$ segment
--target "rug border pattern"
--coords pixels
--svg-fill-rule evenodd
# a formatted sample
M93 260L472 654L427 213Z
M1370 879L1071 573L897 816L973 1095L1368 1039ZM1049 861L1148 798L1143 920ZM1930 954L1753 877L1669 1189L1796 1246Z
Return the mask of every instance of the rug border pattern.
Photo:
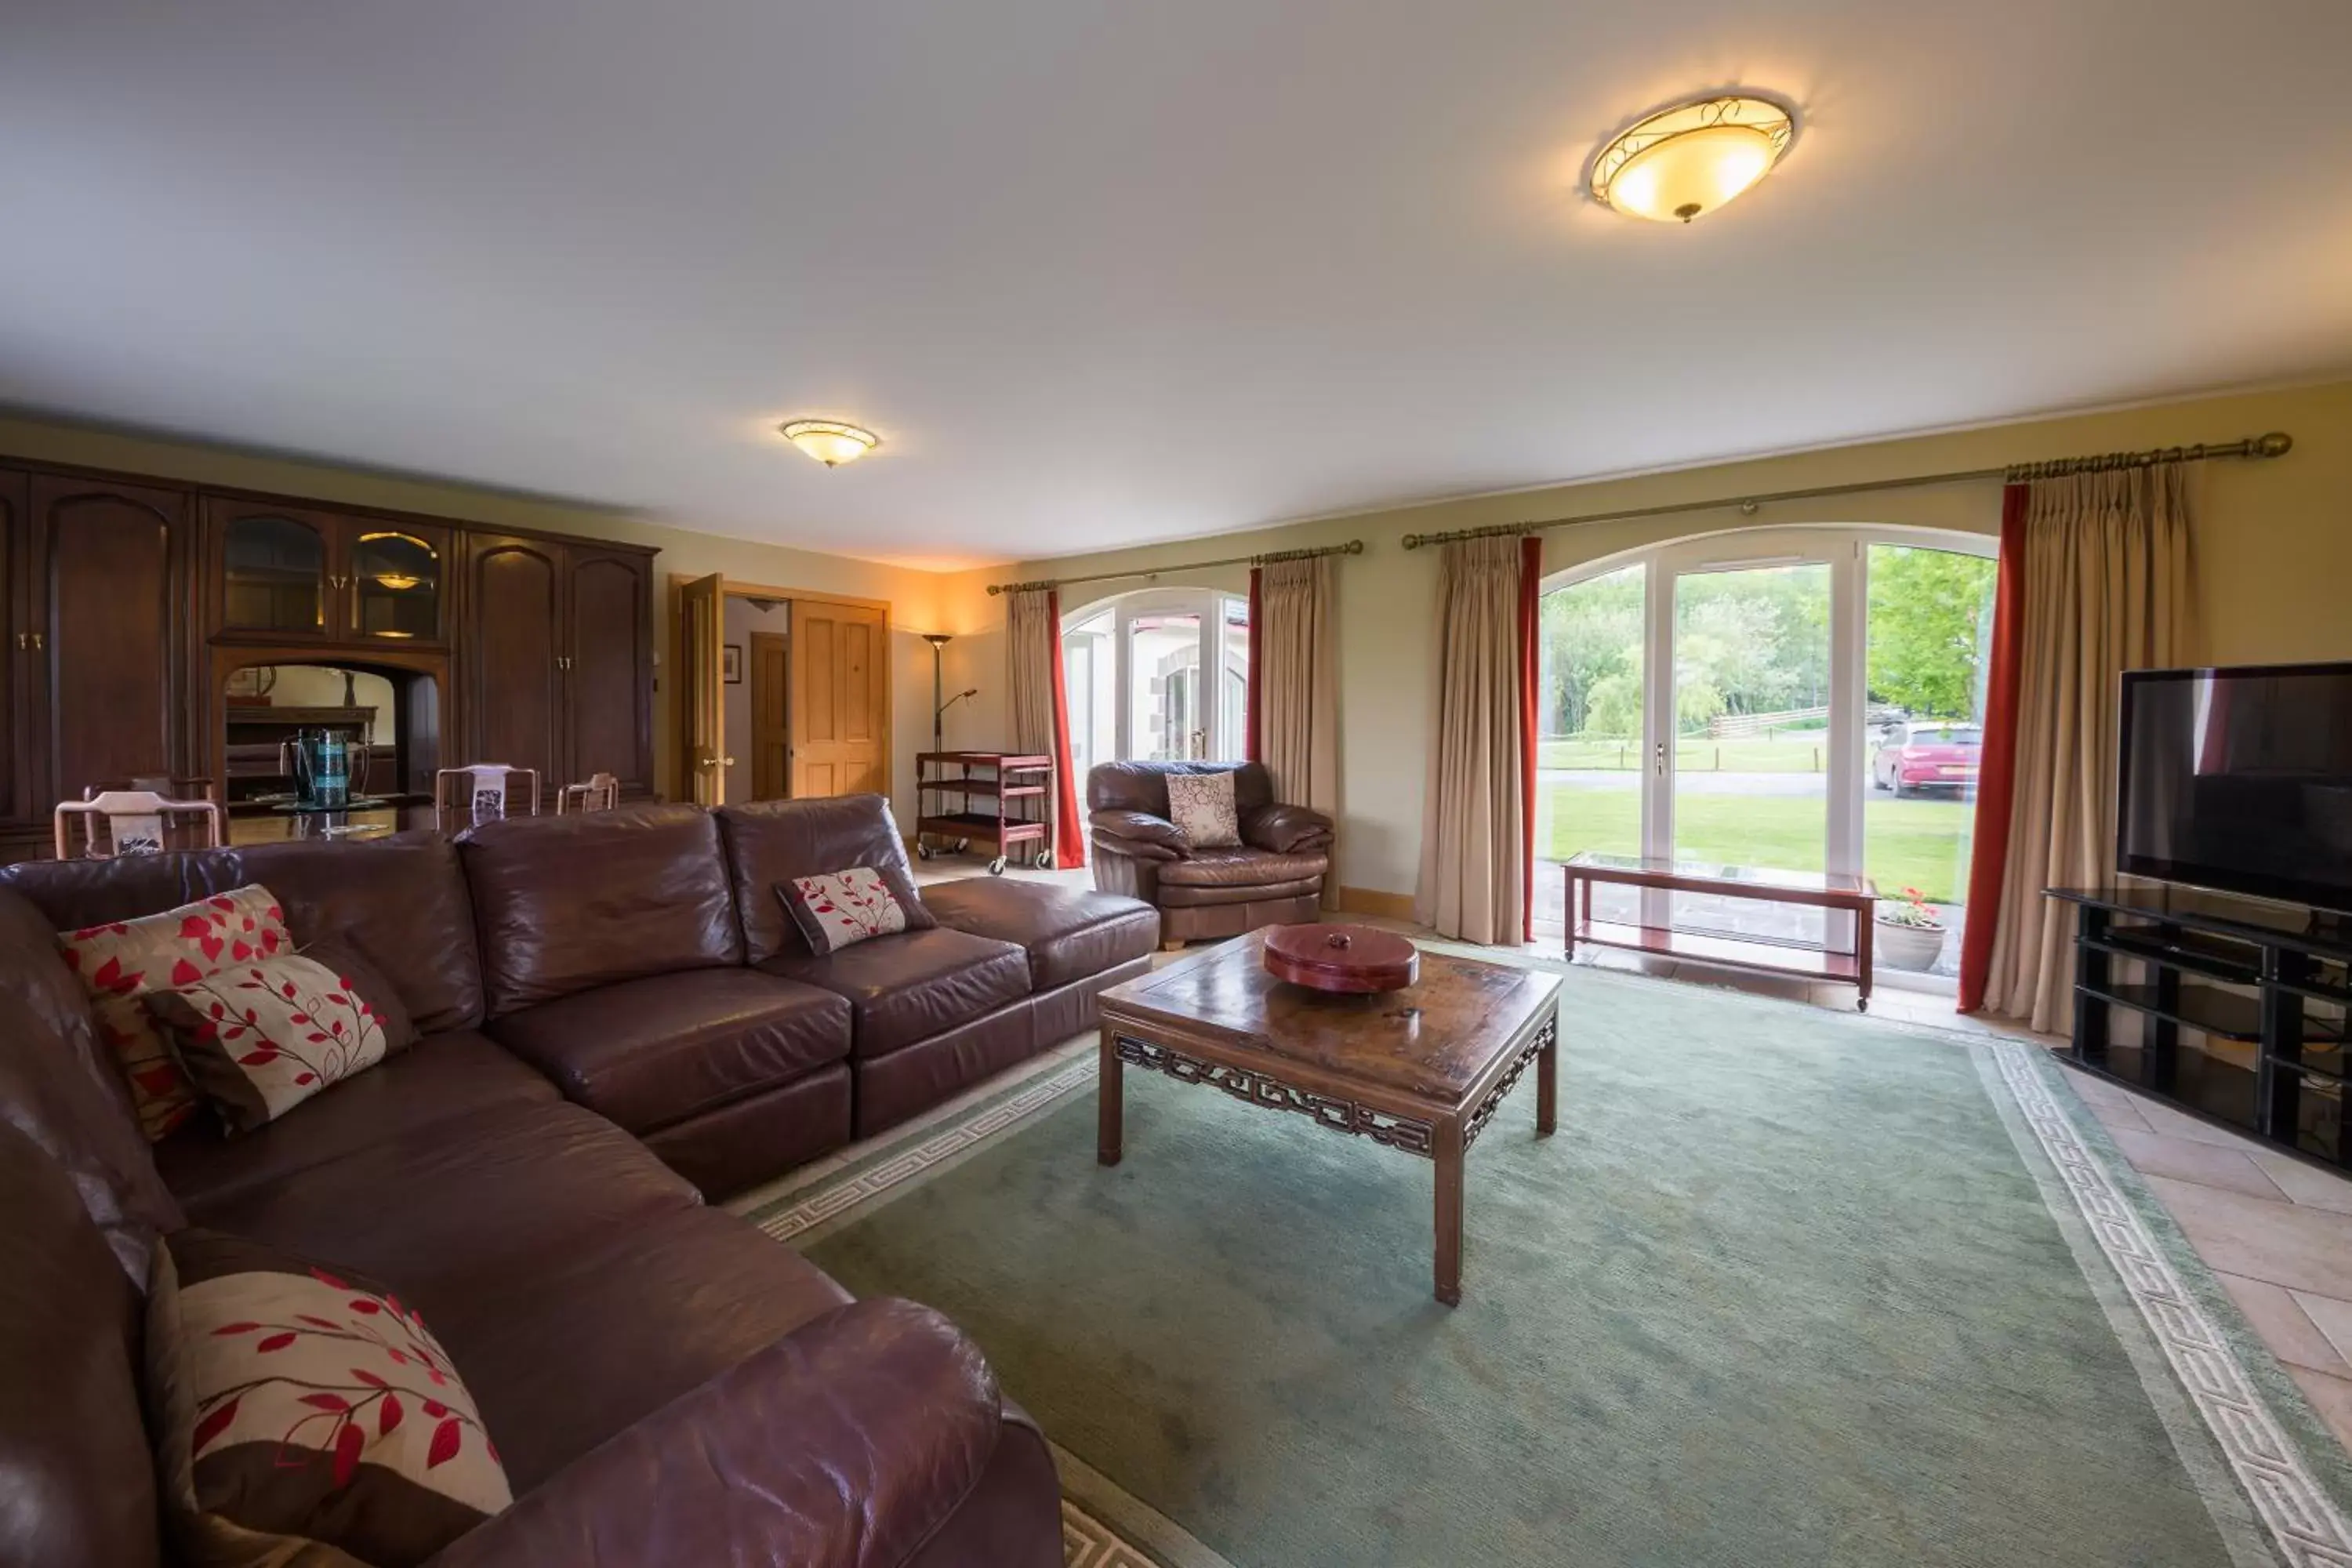
M2038 1047L2011 1041L1991 1045L2012 1100L2056 1170L2085 1222L2282 1552L2293 1568L2352 1568L2352 1531L2248 1378L2235 1352L2153 1237L2142 1217L2063 1110L2032 1058Z

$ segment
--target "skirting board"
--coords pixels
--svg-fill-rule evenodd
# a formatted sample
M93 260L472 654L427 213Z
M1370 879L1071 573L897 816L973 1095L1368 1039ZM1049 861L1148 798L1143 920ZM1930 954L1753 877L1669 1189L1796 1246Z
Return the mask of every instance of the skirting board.
M1409 921L1414 919L1414 900L1412 895L1343 885L1339 890L1338 906L1342 912L1374 915L1395 920Z

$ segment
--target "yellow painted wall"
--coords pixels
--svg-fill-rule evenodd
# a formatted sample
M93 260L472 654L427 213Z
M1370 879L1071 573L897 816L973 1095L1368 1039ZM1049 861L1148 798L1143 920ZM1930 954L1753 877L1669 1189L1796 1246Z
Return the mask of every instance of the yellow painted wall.
M458 519L474 523L541 530L657 547L656 737L659 788L674 796L679 793L668 667L671 662L669 576L720 574L748 583L888 601L892 604L894 805L903 820L912 820L914 752L929 745L930 648L915 634L934 626L944 575L686 530L617 510L597 509L216 447L16 417L0 417L0 458L77 465Z
M1432 713L1431 661L1435 552L1402 551L1401 535L1911 476L2112 450L2224 440L2281 428L2295 437L2294 451L2276 461L2209 463L2200 477L2193 544L2195 647L2210 662L2352 658L2352 382L2056 418L1542 490L1360 514L1185 542L957 574L940 600L942 624L965 634L950 650L952 682L981 685L984 696L950 735L951 743L978 743L1002 730L1003 600L984 594L988 582L1152 569L1182 562L1363 539L1367 552L1340 563L1342 880L1349 887L1410 894L1417 873L1426 747ZM1999 482L1902 489L1764 507L1751 519L1727 510L1558 530L1544 535L1548 576L1636 547L1740 526L1867 521L1997 532ZM1167 574L1161 582L1245 589L1246 567ZM1066 610L1097 595L1147 585L1138 578L1064 590Z

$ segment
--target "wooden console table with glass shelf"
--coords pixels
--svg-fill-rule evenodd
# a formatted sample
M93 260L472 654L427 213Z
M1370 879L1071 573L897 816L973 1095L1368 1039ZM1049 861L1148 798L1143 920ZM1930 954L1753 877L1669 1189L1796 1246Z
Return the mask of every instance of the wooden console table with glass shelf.
M1754 972L1857 985L1857 1009L1866 1011L1873 983L1872 933L1877 894L1869 877L1851 874L1799 872L1587 851L1561 863L1566 880L1567 957L1572 960L1580 942ZM1824 944L1751 933L1722 934L1596 919L1592 908L1592 888L1599 883L1841 910L1854 918L1853 948L1833 950Z
M2341 1168L2352 1168L2352 1143L2344 1133L2347 1007L2352 1009L2352 928L2296 909L2238 904L2211 896L2151 885L2045 889L2045 895L2077 908L2073 1058L2076 1065L2274 1144Z

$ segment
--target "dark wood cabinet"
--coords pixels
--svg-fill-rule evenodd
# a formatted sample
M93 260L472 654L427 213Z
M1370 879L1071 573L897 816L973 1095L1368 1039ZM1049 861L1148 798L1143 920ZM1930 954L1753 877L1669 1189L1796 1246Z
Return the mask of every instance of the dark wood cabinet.
M17 570L28 593L20 635L30 646L19 763L32 788L19 797L36 815L94 784L182 771L189 527L186 494L107 480L37 473L30 478Z
M653 786L651 558L641 551L508 536L467 534L462 664L467 717L459 763L495 763L538 769L546 793L600 771L614 773L626 794L648 793Z
M493 763L537 770L545 794L566 783L562 668L564 652L564 546L531 539L474 534L467 538L465 625L460 678L465 686L465 741L447 766Z
M651 558L644 553L568 545L566 552L568 613L563 668L569 781L584 781L600 771L614 775L625 794L652 793L654 784L652 746L653 651Z
M653 792L654 551L641 547L355 508L27 463L0 467L0 861L45 852L53 807L89 786L147 775L229 776L226 718L236 672L253 665L352 667L393 679L406 762L397 788L422 793L435 766L494 761L539 769L549 799L563 784L610 772L631 795Z
M447 573L454 531L444 526L346 514L209 494L203 500L206 631L212 637L238 641L362 644L393 641L440 645L446 637Z

